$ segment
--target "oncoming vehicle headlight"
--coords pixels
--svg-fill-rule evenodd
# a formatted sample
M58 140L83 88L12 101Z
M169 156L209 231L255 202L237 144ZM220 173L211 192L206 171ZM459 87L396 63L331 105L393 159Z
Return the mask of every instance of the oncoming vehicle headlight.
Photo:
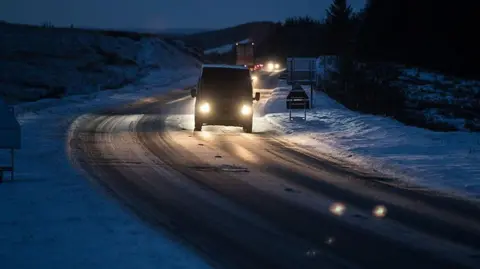
M280 64L276 63L275 65L275 69L279 69L280 68Z
M202 113L206 113L210 112L210 105L207 103L205 103L200 106L200 110Z
M247 105L243 105L241 109L241 114L244 115L248 115L252 113L252 111L251 107Z
M275 66L273 63L268 63L267 68L269 70L273 70Z

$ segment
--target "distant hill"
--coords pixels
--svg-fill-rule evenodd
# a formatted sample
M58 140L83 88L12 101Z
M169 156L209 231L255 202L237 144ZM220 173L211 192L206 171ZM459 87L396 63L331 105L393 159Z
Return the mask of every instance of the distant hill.
M278 27L277 23L266 21L259 22L251 22L235 26L222 29L214 30L202 29L194 28L176 28L159 30L132 28L127 30L113 29L99 29L85 28L55 27L48 30L53 31L65 31L69 32L74 31L94 32L113 37L126 37L137 41L146 37L158 37L171 44L178 47L182 51L192 55L201 61L209 59L204 59L203 55L205 50L222 47L228 44L232 45L243 40L250 40L255 43L259 52L264 51L262 43L268 43L268 38L273 31ZM14 27L41 28L50 28L49 26L29 25L17 25ZM177 40L182 41L180 44ZM195 33L185 34L189 32Z
M200 65L201 56L193 49L186 47L180 42L176 42L157 34L71 28L54 28L50 25L40 26L0 23L0 98L12 103L23 102L30 102L45 98L61 98L66 95L83 94L102 90L117 89L136 81L147 74L151 69L177 70L181 68L194 69ZM172 74L172 79L179 74Z
M188 35L202 33L211 31L215 31L217 29L204 29L186 28L170 28L172 29L168 29L158 30L157 33L172 34L183 34Z
M187 44L205 49L210 49L222 46L228 44L233 44L241 40L249 39L259 44L270 32L275 26L274 22L265 21L263 22L252 22L239 25L232 27L204 32L191 34L180 37L179 38Z
M137 32L152 33L160 34L177 35L188 35L201 33L210 31L214 31L217 29L209 29L189 28L179 28L159 29L138 28L133 28L129 29L123 29L121 30Z

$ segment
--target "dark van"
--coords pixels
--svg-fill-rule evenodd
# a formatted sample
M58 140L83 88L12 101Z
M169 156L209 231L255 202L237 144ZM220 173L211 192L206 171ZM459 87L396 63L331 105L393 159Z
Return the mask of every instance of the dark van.
M194 117L195 121L195 131L201 131L203 125L215 125L238 126L243 127L244 132L252 133L253 111L252 105L254 100L260 100L260 94L258 91L253 98L253 91L252 80L249 69L243 66L203 64L200 77L197 86L191 90L191 96L196 97Z

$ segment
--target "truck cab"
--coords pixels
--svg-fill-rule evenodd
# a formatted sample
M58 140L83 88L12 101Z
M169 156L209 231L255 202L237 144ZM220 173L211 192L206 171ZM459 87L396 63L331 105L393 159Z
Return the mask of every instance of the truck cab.
M214 125L237 126L243 127L243 130L248 133L252 133L253 121L253 101L261 99L259 91L253 95L252 79L248 68L242 66L230 65L219 65L203 64L201 74L197 86L191 90L191 97L196 98L195 103L194 119L195 123L195 131L201 131L203 125Z

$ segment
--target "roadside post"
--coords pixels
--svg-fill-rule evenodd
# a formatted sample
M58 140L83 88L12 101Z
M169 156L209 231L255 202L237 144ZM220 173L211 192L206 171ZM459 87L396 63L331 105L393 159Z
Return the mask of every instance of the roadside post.
M316 79L316 64L317 58L310 58L287 58L287 84L290 85L298 84L308 86L310 86L310 90L309 107L312 108L314 107L313 103L314 99L314 90Z
M286 100L286 104L287 108L289 111L289 119L291 122L292 118L292 110L295 109L303 109L304 111L304 116L303 118L306 122L307 109L310 109L310 102L309 98L307 94L301 85L297 83L292 88L292 89L287 96Z
M21 145L21 130L20 125L15 116L14 108L8 106L0 99L0 149L6 149L10 151L10 164L4 165L0 165L0 184L3 180L4 172L10 172L11 180L15 179L14 178L14 169L15 165L14 160L15 149L20 149Z

